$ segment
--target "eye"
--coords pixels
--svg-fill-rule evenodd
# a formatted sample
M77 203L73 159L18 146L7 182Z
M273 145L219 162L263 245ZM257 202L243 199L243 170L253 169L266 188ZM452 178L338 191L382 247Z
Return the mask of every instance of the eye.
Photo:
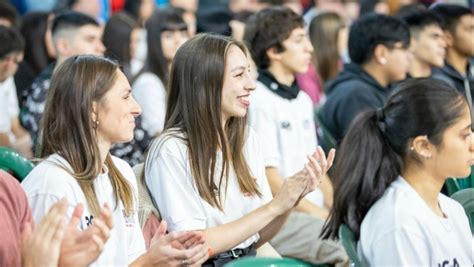
M239 78L243 77L244 73L242 72L237 74L233 77Z

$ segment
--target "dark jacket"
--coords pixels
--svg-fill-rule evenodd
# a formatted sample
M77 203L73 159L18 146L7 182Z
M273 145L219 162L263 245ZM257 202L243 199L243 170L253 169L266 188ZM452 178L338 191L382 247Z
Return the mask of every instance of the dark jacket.
M391 91L391 87L386 88L379 84L375 79L362 69L361 65L353 64L346 64L344 69L333 81L329 82L326 86L327 99L320 111L319 118L339 144L351 123L358 114L366 110L375 109L383 106Z
M474 100L474 61L472 61L468 64L467 69L466 76L462 75L447 62L445 62L445 66L441 68L437 68L433 69L432 77L436 79L442 80L446 82L450 85L455 88L467 97L469 92L471 96L471 100Z

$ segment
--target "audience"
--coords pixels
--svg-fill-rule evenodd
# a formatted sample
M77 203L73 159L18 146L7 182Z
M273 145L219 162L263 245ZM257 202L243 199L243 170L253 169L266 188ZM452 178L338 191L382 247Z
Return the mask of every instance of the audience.
M203 34L192 38L180 47L176 54L170 74L169 88L170 92L164 132L152 144L145 163L145 178L147 186L164 220L170 222L170 231L193 230L202 230L207 244L212 250L212 257L202 266L222 266L227 262L243 256L255 255L255 250L273 237L283 225L291 211L300 199L315 189L332 163L334 152L330 153L327 160L321 149L314 152L301 167L299 172L286 180L273 199L265 174L265 169L257 135L246 126L246 117L249 100L248 96L255 89L255 82L250 73L249 61L246 55L246 48L242 43L217 35Z
M137 190L136 179L132 170L127 163L110 155L109 150L112 144L130 141L133 137L134 118L140 114L140 108L133 98L128 81L116 64L109 60L93 56L75 56L68 59L58 67L53 76L46 104L43 122L44 136L41 146L40 155L44 160L31 171L22 184L27 194L35 220L39 222L54 202L65 197L73 206L83 202L84 215L80 220L80 229L85 230L94 224L100 213L100 206L104 203L111 203L114 226L110 232L110 239L98 259L94 262L94 266L153 265L168 266L184 259L190 264L199 264L207 259L207 249L203 244L204 240L199 232L186 232L164 235L166 228L156 234L149 250L145 252L145 246L137 215Z
M466 100L460 93L443 82L426 79L414 79L400 85L400 89L389 98L384 106L361 113L349 129L341 145L338 153L345 156L337 159L333 176L335 183L335 195L333 208L324 232L324 237L336 237L340 226L344 223L353 231L358 242L357 248L360 258L369 266L472 266L472 236L466 214L462 206L457 202L440 193L442 187L448 177L464 177L469 174L474 161L473 154L474 150L470 111Z
M22 125L27 129L31 136L35 145L39 142L40 128L40 121L43 115L46 97L50 84L51 77L56 68L63 62L70 57L77 55L86 54L102 55L105 50L101 40L102 31L96 20L82 13L70 11L56 16L53 22L52 29L53 41L56 52L56 61L47 66L35 79L30 87L25 91L22 97L23 107L21 118Z
M0 146L10 147L26 157L32 157L32 144L30 136L26 130L20 125L18 100L13 76L17 70L19 65L23 59L23 51L25 44L23 39L18 31L13 28L8 28L0 25Z
M407 24L410 30L411 41L410 46L410 50L413 55L408 72L408 77L417 78L430 77L432 73L432 68L443 67L446 50L446 43L443 34L441 18L432 11L428 10L423 6L415 5L402 7L397 16Z
M244 39L248 44L253 58L258 68L259 74L255 92L246 101L250 104L249 113L249 125L256 133L260 140L265 171L271 191L275 194L283 188L285 178L297 173L304 165L308 156L317 148L317 141L313 115L313 105L308 95L300 90L295 79L296 74L306 72L311 61L313 48L303 26L303 20L301 16L295 13L291 9L283 7L275 7L259 11L247 21ZM294 211L289 216L288 221L274 238L270 242L281 255L298 258L315 263L336 263L342 266L347 258L342 248L333 242L322 242L318 237L332 201L332 185L327 176L322 179L321 186L301 200ZM306 225L305 230L301 229L302 225Z
M445 25L444 34L447 45L446 58L444 67L437 69L433 71L433 77L445 81L465 95L471 108L474 95L474 64L473 60L474 54L474 14L472 10L462 6L446 4L437 4L432 9L434 12L443 18Z
M408 71L410 56L408 49L410 42L410 33L407 25L398 19L386 15L370 14L361 18L352 25L349 32L348 49L352 64L346 64L342 72L326 86L327 101L320 111L320 120L328 129L337 142L341 141L354 118L365 109L381 107L386 100L391 91L391 83L404 80Z

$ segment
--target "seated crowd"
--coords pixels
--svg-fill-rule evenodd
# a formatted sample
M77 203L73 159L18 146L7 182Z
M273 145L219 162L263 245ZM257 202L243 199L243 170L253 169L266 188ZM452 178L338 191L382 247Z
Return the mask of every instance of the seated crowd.
M0 235L4 237L0 250L0 266L222 266L244 257L290 257L315 265L349 266L351 262L338 237L339 228L347 226L355 236L358 258L366 266L474 266L474 238L463 206L445 194L443 187L448 177L468 177L474 164L473 114L474 84L474 17L473 6L429 1L340 1L318 0L310 7L297 0L228 0L225 7L212 8L203 0L169 1L158 8L154 0L97 1L91 0L59 1L44 11L34 5L0 2L0 147L7 147L36 165L24 178L0 169ZM18 12L28 6L32 10L20 16Z

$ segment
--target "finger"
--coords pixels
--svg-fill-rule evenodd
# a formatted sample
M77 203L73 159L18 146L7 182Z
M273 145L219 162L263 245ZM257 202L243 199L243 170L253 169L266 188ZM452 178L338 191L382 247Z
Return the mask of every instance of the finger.
M320 163L321 168L325 173L327 166L327 162L325 153L323 149L319 146L318 146L316 150L318 154L319 158L318 159L319 164Z
M166 234L167 228L167 222L164 220L162 220L159 225L157 231L161 236L162 234L162 236Z
M108 203L105 203L101 209L99 218L106 224L108 228L112 229L114 225L113 222L113 218L111 210Z
M92 227L90 227L92 232L104 240L104 242L108 240L110 236L110 228L100 219L96 219L98 220L94 220L94 223Z
M79 224L83 211L83 205L81 202L74 207L74 212L73 210L72 216L68 225L68 227L70 227L77 228L75 227Z
M327 159L328 163L328 169L333 165L335 157L336 150L335 149L331 149L329 152Z
M54 204L43 218L37 228L35 235L35 237L42 238L46 242L51 242L59 223L62 223L65 214L67 209L67 200L64 198Z
M196 244L199 240L203 240L202 236L196 232L192 232L192 234L188 240L184 241L183 245L185 248L189 248Z
M204 259L204 260L208 258L208 254L207 249L203 244L193 247L195 248L190 249L190 255L187 260L187 263L190 265L195 265Z
M96 235L93 235L91 239L92 239L92 241L95 245L97 251L100 252L104 249L105 243L106 240L105 240L100 237Z

